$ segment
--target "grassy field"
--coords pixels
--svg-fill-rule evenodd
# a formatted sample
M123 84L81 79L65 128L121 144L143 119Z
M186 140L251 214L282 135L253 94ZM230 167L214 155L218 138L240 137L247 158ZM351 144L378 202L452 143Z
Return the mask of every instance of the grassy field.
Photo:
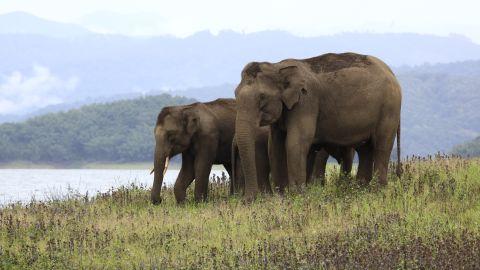
M90 199L78 194L71 194L62 200L43 203L33 202L27 205L10 205L0 210L0 269L18 268L55 269L99 268L154 269L302 269L387 268L480 269L480 161L438 157L429 159L416 159L405 162L403 179L396 178L392 171L387 188L379 188L373 183L367 187L359 187L353 179L330 172L326 186L312 185L303 194L265 196L250 204L244 204L239 197L228 197L228 186L224 179L215 180L211 187L209 203L196 204L190 201L182 206L175 205L172 189L163 190L163 205L154 206L149 203L149 193L145 187L131 186L113 190Z

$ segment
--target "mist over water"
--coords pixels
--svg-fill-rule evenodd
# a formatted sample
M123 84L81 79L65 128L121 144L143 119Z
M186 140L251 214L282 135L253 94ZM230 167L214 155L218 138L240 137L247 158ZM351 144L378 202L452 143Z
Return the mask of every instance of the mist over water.
M52 199L61 199L70 194L80 194L92 196L100 192L106 192L112 188L117 188L123 185L129 185L133 183L137 185L141 185L150 188L153 182L153 175L150 175L150 170L116 169L0 169L0 205L4 205L10 203L19 201L26 203L34 199L40 201ZM179 173L179 169L169 169L165 175L164 182L167 186L173 185ZM221 175L223 170L219 169L213 169L210 174Z

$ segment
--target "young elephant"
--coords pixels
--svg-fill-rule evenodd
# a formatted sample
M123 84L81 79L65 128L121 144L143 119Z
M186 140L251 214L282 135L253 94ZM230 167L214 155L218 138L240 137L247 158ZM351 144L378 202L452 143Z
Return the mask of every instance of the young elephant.
M196 201L205 200L207 196L209 175L213 164L222 164L231 177L231 146L235 128L236 104L234 99L218 99L212 102L202 103L195 103L188 105L167 107L163 108L158 116L154 134L156 143L154 158L154 181L151 193L151 202L157 204L161 202L160 192L169 158L182 153L182 166L174 186L174 192L176 200L179 204L185 200L187 187L196 179L194 192Z

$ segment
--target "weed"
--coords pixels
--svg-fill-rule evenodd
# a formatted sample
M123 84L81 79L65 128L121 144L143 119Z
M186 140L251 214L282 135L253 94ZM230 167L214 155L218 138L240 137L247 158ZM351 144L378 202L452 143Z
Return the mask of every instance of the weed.
M70 194L62 199L53 198L45 202L33 201L27 205L11 204L0 209L0 269L18 268L55 269L97 268L158 269L248 269L397 268L480 269L480 171L480 159L469 160L439 155L425 158L412 157L403 163L404 173L400 180L391 169L389 173L389 184L381 189L373 182L367 187L358 185L354 178L333 173L339 169L330 168L325 186L313 185L300 194L262 196L250 204L244 204L239 196L230 197L227 175L214 176L210 183L208 203L193 203L193 190L188 190L188 201L182 206L176 205L172 188L166 188L162 192L164 199L160 206L150 204L148 187L133 185L120 187L92 197L82 194Z

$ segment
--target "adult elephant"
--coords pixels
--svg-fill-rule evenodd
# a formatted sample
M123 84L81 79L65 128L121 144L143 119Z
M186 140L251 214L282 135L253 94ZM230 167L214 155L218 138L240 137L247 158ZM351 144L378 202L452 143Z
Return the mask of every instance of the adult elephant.
M387 65L375 57L351 53L327 54L302 60L288 59L276 63L262 62L251 62L243 69L241 81L235 92L237 102L236 135L246 180L246 189L245 196L249 199L253 198L258 192L254 154L253 130L257 126L270 125L270 164L272 168L272 178L288 178L288 186L294 190L306 183L307 156L312 145L325 144L357 148L360 160L358 177L363 178L364 182L371 180L372 166L378 175L380 184L386 184L389 159L396 133L400 131L401 88L393 73Z
M194 103L189 105L166 107L162 109L158 116L154 133L156 141L154 159L154 181L151 193L151 202L157 204L161 202L160 192L169 158L178 154L182 154L182 166L174 186L175 200L180 203L185 200L187 187L196 179L194 193L196 201L206 200L208 190L209 175L213 164L222 164L231 176L231 147L234 134L236 111L236 104L234 99L218 99L212 102L202 103Z

